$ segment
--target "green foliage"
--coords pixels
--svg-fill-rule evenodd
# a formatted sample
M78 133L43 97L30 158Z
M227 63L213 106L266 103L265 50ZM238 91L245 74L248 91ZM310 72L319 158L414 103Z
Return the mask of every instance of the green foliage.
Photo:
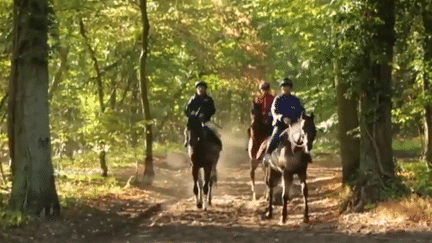
M12 227L20 226L30 221L31 219L28 215L24 215L23 213L15 211L10 210L4 206L0 205L0 229L4 229Z
M398 162L398 168L400 177L404 184L410 188L412 193L423 196L432 196L432 172L424 162Z
M406 152L415 151L421 151L422 147L422 141L419 140L422 139L418 137L416 138L402 138L394 139L392 143L392 146L393 150L398 151L408 151Z
M400 178L394 178L396 179L392 179L384 180L381 184L381 191L380 189L381 195L381 199L384 200L399 198L406 196L409 192L409 187L403 183L401 182Z

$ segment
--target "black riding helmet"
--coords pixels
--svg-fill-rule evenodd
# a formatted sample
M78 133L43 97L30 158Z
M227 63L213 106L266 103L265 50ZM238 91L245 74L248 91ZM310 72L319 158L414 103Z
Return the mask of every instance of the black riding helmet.
M196 88L201 85L205 87L207 90L207 86L206 82L205 82L201 80L197 81L195 84L195 88Z
M289 86L292 87L293 85L293 84L292 80L288 78L284 78L284 79L280 81L280 85L281 87L285 86Z

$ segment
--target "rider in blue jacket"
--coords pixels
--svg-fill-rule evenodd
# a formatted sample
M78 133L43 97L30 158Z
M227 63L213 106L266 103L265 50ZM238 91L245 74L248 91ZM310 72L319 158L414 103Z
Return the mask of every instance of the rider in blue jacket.
M297 97L291 94L293 83L289 78L284 78L280 83L282 93L277 96L273 101L271 110L273 118L273 132L264 157L264 161L265 163L269 162L270 157L271 153L275 150L278 145L280 141L280 135L285 128L286 128L286 124L296 122L301 116L305 111L305 110L300 101Z

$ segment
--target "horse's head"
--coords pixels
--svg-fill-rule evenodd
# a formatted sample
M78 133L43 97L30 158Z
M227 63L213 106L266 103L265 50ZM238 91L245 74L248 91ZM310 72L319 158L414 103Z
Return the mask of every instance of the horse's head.
M262 114L260 108L260 106L259 105L254 103L250 113L251 121L252 124L258 122L260 122L262 119Z
M291 124L288 124L288 128L284 130L281 136L286 134L286 138L290 145L293 151L297 148L301 148L308 154L313 147L313 142L315 138L316 134L316 128L314 122L314 115L313 113L309 116L303 113L297 121Z
M199 116L199 111L195 111L197 112L192 112L188 118L187 125L187 127L190 133L190 141L192 146L201 138L203 137L203 125L201 120Z

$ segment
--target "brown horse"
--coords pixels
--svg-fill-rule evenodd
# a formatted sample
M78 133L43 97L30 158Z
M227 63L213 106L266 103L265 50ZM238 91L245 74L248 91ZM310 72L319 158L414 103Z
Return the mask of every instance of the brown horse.
M204 126L199 118L199 111L192 113L188 120L188 134L189 140L187 148L188 149L188 153L191 159L193 181L194 181L193 191L196 199L196 204L198 208L207 209L207 205L211 205L212 189L213 184L217 182L216 167L222 147L219 138L211 130ZM199 172L202 167L204 173L204 177L203 179Z
M250 169L251 187L253 200L257 199L256 198L255 187L255 171L261 162L260 158L263 150L265 150L266 140L269 136L269 128L271 131L271 124L267 124L263 122L262 115L258 105L254 104L254 106L251 110L251 125L248 130L249 139L248 148L248 153L250 160L251 167Z

